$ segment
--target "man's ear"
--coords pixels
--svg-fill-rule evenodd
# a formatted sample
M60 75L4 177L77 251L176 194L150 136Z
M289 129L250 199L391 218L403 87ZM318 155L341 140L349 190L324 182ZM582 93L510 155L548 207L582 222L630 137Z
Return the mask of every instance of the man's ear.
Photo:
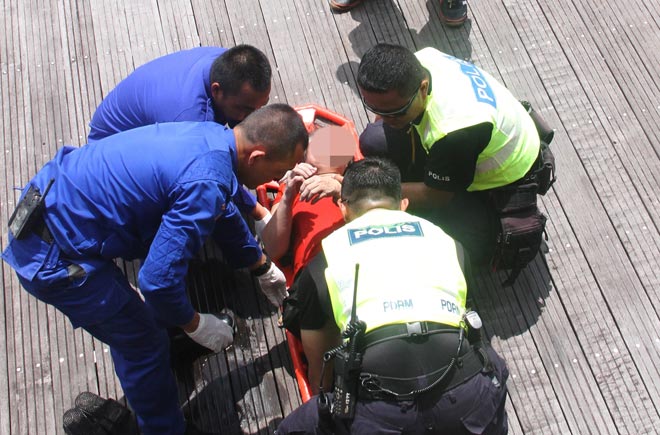
M407 198L402 198L400 204L400 210L405 212L409 205L409 199Z
M255 164L258 159L263 158L265 158L266 154L265 150L259 149L253 149L250 153L248 159L248 165L251 166Z
M343 218L345 222L348 222L348 209L342 200L341 199L338 201L338 205Z
M223 90L221 86L218 82L213 82L211 85L211 91L213 99L220 98L222 98L223 94Z
M429 87L430 83L428 78L424 78L426 79L423 79L420 85L420 93L421 93L423 98L424 98L428 95Z

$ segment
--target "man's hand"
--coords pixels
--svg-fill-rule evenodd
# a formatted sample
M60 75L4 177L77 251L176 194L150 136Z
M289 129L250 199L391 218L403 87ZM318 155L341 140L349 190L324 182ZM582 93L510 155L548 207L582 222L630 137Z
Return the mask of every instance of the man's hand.
M270 264L265 272L257 275L256 277L258 281L262 291L268 299L274 306L279 307L287 295L286 284L286 279L282 271L273 263L268 260Z
M309 201L313 204L325 197L331 197L335 200L339 199L341 192L341 185L340 176L337 174L325 174L321 175L315 175L305 180L300 187L300 199L303 201Z
M282 201L287 200L292 200L298 193L302 184L307 178L311 177L316 173L317 169L313 166L307 163L298 163L293 169L287 172L287 173L280 182L282 183L286 183L286 187L284 191Z
M187 335L193 340L199 344L215 352L220 352L233 343L233 328L229 324L212 314L200 313L195 313L193 320L183 328Z

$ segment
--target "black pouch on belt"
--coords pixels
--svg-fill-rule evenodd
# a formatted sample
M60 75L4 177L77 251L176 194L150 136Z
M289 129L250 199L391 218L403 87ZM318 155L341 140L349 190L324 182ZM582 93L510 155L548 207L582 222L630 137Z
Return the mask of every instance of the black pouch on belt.
M540 154L539 165L530 175L531 180L538 184L538 195L545 195L556 180L555 171L555 158L549 146L554 137L554 131L540 114L534 110L530 102L524 100L520 102L527 112L534 123L541 142L540 148Z
M505 281L504 285L511 285L525 266L535 258L541 245L546 221L545 215L539 211L536 202L536 197L538 186L535 182L524 184L507 186L493 190L490 196L493 205L499 215L500 227L495 254L492 263L493 270L511 270L509 278Z
M9 220L9 230L15 239L24 239L28 233L32 231L44 212L44 199L55 180L51 180L45 190L43 196L40 192L39 189L31 185L28 190L18 204Z
M528 113L535 125L539 135L540 140L548 145L550 144L553 139L554 135L554 130L551 128L549 126L543 117L537 112L535 110L529 102L522 100L520 102Z

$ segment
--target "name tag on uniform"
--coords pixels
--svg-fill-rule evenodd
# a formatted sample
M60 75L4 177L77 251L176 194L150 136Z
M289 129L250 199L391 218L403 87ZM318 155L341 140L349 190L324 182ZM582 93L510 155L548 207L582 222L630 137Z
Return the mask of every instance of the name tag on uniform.
M398 224L370 226L365 228L349 229L349 242L351 245L370 240L381 238L406 236L407 237L413 236L422 237L423 233L421 226L419 222L403 222Z

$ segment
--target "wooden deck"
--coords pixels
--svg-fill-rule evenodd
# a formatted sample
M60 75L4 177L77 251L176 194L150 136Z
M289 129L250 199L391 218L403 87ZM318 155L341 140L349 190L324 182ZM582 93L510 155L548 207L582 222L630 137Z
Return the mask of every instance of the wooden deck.
M4 0L0 15L0 103L2 110L2 142L0 188L0 225L5 229L21 187L64 144L84 144L93 109L118 81L144 62L169 52L201 45L253 44L267 53L275 69L271 101L297 105L317 103L353 119L360 131L369 120L357 94L354 78L361 55L377 41L397 42L414 49L431 46L478 64L504 82L518 97L530 100L556 130L553 148L558 163L559 181L541 203L548 216L549 252L529 267L513 288L501 288L499 276L477 275L472 294L495 346L507 360L511 371L509 408L510 434L660 434L660 118L660 2L472 0L468 22L459 29L444 28L438 20L438 0L369 0L349 14L332 15L323 0ZM62 434L62 415L80 391L89 390L111 397L122 397L107 348L82 331L74 331L63 316L22 291L10 267L2 263L4 307L0 314L4 334L0 339L0 434ZM273 433L278 421L300 403L280 329L263 299L258 298L248 276L226 270L222 263L212 259L193 266L190 278L191 293L200 288L222 289L223 302L239 312L241 336L227 353L197 361L181 393L185 409L202 428L234 433Z

